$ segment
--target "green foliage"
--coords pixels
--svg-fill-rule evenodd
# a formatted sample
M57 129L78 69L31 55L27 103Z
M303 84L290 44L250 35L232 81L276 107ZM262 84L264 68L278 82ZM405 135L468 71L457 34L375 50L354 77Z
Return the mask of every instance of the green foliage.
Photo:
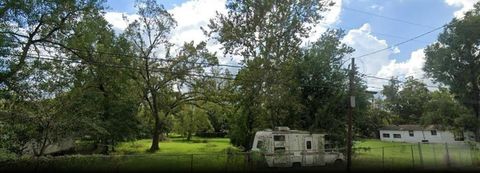
M388 84L383 86L382 94L386 95L385 104L386 108L393 114L399 117L395 118L394 116L392 123L397 124L416 124L420 123L420 119L425 113L425 107L426 101L431 100L431 94L424 83L412 77L408 77L406 81L401 85L399 84L398 80L392 78ZM402 88L400 91L400 86Z
M213 130L207 115L206 112L200 109L196 108L192 106L184 106L184 108L178 115L174 126L175 132L182 134L186 137L187 137L187 140L190 140L194 133L201 131L211 131Z
M432 124L436 124L441 125L449 129L456 130L469 130L474 131L475 129L476 122L475 118L471 112L464 106L454 99L454 96L445 88L440 88L440 90L432 92L432 99L426 103L425 111L425 115L421 119L423 124L427 125Z
M457 100L468 108L473 110L474 115L478 120L480 117L480 65L478 61L480 57L478 52L480 33L476 28L480 27L480 3L476 3L471 11L465 13L465 17L459 19L455 18L448 24L438 38L438 42L428 46L425 50L426 60L424 68L428 75L438 81L448 86L451 92L455 94ZM477 139L480 139L480 129L477 128Z
M298 84L296 80L292 80L294 75L295 60L303 54L300 47L303 38L307 38L311 26L317 24L322 17L319 13L325 10L325 5L323 1L289 1L285 2L275 1L260 1L249 0L245 1L227 1L228 14L218 14L216 18L210 21L209 30L205 30L206 34L217 40L223 45L225 54L231 54L243 57L243 64L248 67L240 70L237 75L235 83L236 87L233 96L238 101L234 102L236 112L232 112L230 120L231 124L229 134L234 144L249 149L256 130L268 127L272 128L281 125L298 125L298 113L302 106L299 102L299 97L297 88Z

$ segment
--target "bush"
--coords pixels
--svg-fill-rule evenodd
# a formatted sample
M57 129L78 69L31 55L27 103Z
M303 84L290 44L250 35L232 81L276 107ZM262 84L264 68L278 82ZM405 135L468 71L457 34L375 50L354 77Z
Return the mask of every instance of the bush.
M16 154L15 154L4 149L0 148L0 163L3 162L16 159Z
M211 138L223 138L228 134L225 132L200 132L196 133L196 136L200 137Z

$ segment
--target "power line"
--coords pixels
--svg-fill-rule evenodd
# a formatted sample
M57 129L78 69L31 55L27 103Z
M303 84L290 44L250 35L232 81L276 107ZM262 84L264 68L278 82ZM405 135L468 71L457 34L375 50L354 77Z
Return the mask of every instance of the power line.
M361 76L369 78L379 79L380 80L384 80L388 81L393 80L400 83L405 83L405 81L401 81L397 79L392 79L392 78L390 79L381 77L368 75L362 74L361 75ZM438 88L438 86L434 86L428 85L425 84L426 87Z
M64 58L61 58L49 55L30 55L32 54L26 56L30 59L39 59L44 60L61 62L82 63L89 63L105 67L120 68L128 69L133 70L144 70L142 69L141 69L129 66L113 64L109 63L102 62L98 62L93 60L90 60L83 62L80 60L76 60ZM200 77L215 78L227 80L236 80L236 75L233 75L229 74L233 77L218 76L215 76L195 74L189 74ZM392 80L391 78L377 77L379 76L370 75L362 73L360 73L360 76L363 77L376 79L388 81ZM160 67L151 68L153 72L168 72L166 71L162 71L160 70L165 70L165 68ZM186 61L185 63L191 63L205 65L205 63L191 62ZM211 64L211 66L225 66L225 64ZM397 79L392 79L400 83L405 83L405 81L401 81ZM238 68L242 68L245 66L238 66L232 65L232 67ZM425 85L428 87L437 88L439 87L437 86ZM9 54L15 56L21 56L18 54ZM154 60L167 60L165 59L151 59ZM304 85L307 86L313 86L317 87L319 86L313 85ZM253 82L262 82L264 81L259 81L257 80ZM276 70L281 70L279 69L273 69ZM183 62L181 61L176 61L179 62ZM167 73L171 73L173 72L169 72Z
M386 19L393 21L407 24L417 26L431 29L434 28L434 27L427 25L416 23L405 20L392 17L382 15L365 11L348 7L342 6L343 9L351 11L368 15L381 18Z
M407 43L416 39L422 37L438 30L443 28L447 26L447 24L446 24L439 27L433 29L421 34L406 40L395 44L382 49L381 49L364 54L356 57L357 58L361 58L378 53L386 50L394 48L403 44Z

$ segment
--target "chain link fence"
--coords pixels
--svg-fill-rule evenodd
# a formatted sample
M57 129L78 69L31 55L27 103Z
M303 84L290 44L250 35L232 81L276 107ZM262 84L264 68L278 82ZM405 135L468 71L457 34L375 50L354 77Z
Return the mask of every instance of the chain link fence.
M106 171L111 172L134 171L215 171L228 172L268 170L278 171L295 169L306 170L326 169L343 170L345 165L339 167L330 165L321 167L299 168L268 168L264 155L256 152L248 152L238 153L201 154L145 154L123 155L76 155L19 159L14 161L0 163L0 170L31 171ZM368 148L353 148L352 170L371 170L372 168L386 170L414 170L422 169L426 170L463 169L480 169L480 145L476 144L428 144L418 143L416 144L404 144L386 147Z
M418 143L414 144L406 144L391 146L372 148L355 148L353 158L353 168L363 169L377 168L381 168L384 170L396 170L403 169L407 170L416 169L439 170L450 169L478 169L480 166L480 154L479 150L480 146L478 144L470 143L451 143L435 144Z

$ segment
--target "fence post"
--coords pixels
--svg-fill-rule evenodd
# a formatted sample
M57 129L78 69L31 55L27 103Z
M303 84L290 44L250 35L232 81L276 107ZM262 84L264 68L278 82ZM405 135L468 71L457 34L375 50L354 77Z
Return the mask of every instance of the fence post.
M469 149L470 157L472 165L470 166L475 166L474 158L472 153L476 152L475 151L473 144L471 147L469 144Z
M418 146L419 151L420 163L422 169L424 166L423 158L423 154L421 148L421 144L419 141Z
M432 144L432 148L434 160L434 165L436 168L437 163L436 165L436 157L435 144Z
M190 168L190 172L193 172L193 161L194 157L193 159L194 155L192 154L191 153L191 157Z
M447 168L450 168L451 164L450 166L450 160L448 147L448 143L445 143L446 157L446 164Z
M230 157L230 153L227 153L225 160L225 166L224 164L225 170L226 173L228 170L228 164Z
M411 145L411 149L412 163L412 168L415 168L415 164L414 166L415 162L414 155L413 144Z
M384 161L385 163L384 158L384 147L382 147L382 170L384 170L385 166L385 164Z

